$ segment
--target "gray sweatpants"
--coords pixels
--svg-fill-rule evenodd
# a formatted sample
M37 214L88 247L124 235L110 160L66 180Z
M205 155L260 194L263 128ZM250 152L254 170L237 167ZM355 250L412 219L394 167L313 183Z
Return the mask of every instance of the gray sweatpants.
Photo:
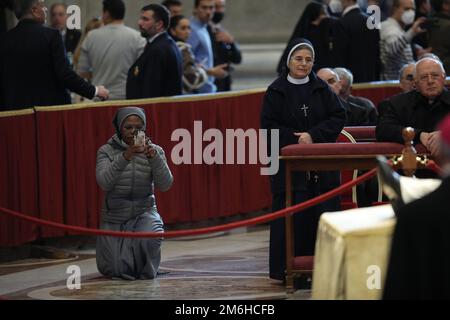
M127 280L144 279L152 279L156 277L159 268L161 257L161 248L162 238L127 238L109 237L97 237L96 254L96 261L99 272L106 276L122 278ZM164 232L163 223L160 216L157 212L149 212L140 215L122 224L118 224L106 222L102 222L101 229L132 232Z

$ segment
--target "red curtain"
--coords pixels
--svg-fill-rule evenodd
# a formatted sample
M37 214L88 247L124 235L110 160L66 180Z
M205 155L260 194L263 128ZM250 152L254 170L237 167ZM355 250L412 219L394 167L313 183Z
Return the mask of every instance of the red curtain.
M2 156L0 163L0 206L28 214L34 216L38 216L38 185L36 141L35 116L32 109L18 112L6 112L0 113L0 148ZM38 235L38 230L37 226L0 214L0 245L11 246L34 240Z
M113 134L112 119L117 108L128 105L133 102L99 105L38 108L34 111L14 113L6 112L0 113L0 146L4 155L0 165L0 205L5 207L49 220L80 226L96 228L99 224L103 193L96 184L95 174L96 152ZM259 210L270 207L271 198L268 177L260 175L260 165L247 165L229 164L219 165L191 164L175 165L171 160L171 151L179 141L170 141L173 130L183 128L190 132L194 140L194 121L201 121L203 134L209 128L218 128L225 138L226 129L259 129L261 103L264 91L247 93L146 100L134 104L144 108L147 116L147 134L164 149L174 177L174 184L168 192L156 194L158 208L166 224L199 221L217 217L224 217ZM63 236L66 232L47 228L39 228L34 225L0 215L0 246L16 245L42 237ZM368 88L363 87L354 89L354 94L368 97L376 103L398 89L394 87L380 87ZM203 148L211 142L202 142Z
M212 98L200 100L146 103L139 105L145 109L147 117L147 134L165 150L169 165L174 176L174 186L166 193L157 192L157 205L165 223L200 221L216 217L223 217L266 208L270 206L271 199L268 178L260 175L260 165L239 165L235 164L221 165L191 164L174 165L171 160L171 151L179 141L171 141L171 135L174 130L184 128L191 133L192 139L199 138L194 136L194 121L202 121L203 132L210 128L219 129L225 138L226 129L259 129L259 117L262 100L262 92L240 96L231 96L220 99ZM103 194L96 184L95 175L96 151L113 135L112 118L118 106L111 105L106 107L68 108L38 108L36 113L37 123L37 144L39 152L39 184L40 216L45 219L79 226L98 227ZM45 228L41 232L41 237L60 236L65 232ZM204 147L211 142L203 142Z

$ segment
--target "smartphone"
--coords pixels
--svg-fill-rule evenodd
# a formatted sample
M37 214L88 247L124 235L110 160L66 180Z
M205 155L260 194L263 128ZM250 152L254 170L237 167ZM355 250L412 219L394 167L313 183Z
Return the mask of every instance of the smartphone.
M140 146L145 146L146 136L144 131L137 131L137 132L134 137L134 144Z

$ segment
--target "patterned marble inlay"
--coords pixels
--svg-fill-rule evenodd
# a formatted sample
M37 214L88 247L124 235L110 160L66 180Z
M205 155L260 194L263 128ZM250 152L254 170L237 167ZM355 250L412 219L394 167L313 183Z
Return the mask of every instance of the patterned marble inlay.
M184 277L162 278L151 280L128 281L116 280L110 280L90 282L81 284L81 289L77 290L69 290L64 286L52 287L36 290L28 293L28 296L35 299L84 299L92 300L105 299L134 299L139 300L144 299L148 300L175 299L254 299L286 299L286 291L284 287L277 284L265 277L237 276L202 276L200 277Z

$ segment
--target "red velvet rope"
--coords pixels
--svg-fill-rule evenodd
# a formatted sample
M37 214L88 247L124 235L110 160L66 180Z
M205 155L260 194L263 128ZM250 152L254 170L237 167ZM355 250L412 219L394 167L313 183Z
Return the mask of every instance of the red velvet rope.
M206 234L223 231L246 226L250 226L267 222L292 214L298 211L304 210L339 195L357 185L370 179L377 174L375 168L354 180L350 181L335 189L309 200L282 210L259 217L212 227L176 231L156 232L125 232L88 228L68 225L51 221L41 219L11 210L6 208L0 207L0 213L2 213L43 226L51 227L68 231L72 231L83 234L102 236L124 237L131 238L171 238Z

